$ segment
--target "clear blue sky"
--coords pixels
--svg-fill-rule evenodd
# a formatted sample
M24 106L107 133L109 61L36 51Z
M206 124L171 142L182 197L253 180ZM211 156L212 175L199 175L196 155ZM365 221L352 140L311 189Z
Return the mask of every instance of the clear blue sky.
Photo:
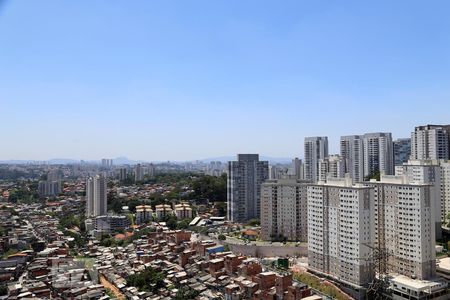
M302 156L304 136L328 135L332 152L338 152L338 142L341 135L390 130L395 138L409 136L415 125L450 122L450 1L320 1L246 1L236 0L174 1L56 0L50 1L0 0L0 115L1 134L0 159L43 159L58 158L95 159L125 155L133 159L156 160L186 160L250 152L283 157Z

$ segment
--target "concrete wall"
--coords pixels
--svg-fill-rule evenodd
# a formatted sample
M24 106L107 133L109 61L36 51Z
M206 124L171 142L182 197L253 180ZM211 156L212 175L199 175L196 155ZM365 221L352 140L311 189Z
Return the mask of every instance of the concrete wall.
M231 251L237 254L242 254L242 255L258 257L260 258L269 257L303 256L307 256L307 245L293 246L276 246L272 245L262 246L252 245L234 244L223 241L222 243L228 245Z

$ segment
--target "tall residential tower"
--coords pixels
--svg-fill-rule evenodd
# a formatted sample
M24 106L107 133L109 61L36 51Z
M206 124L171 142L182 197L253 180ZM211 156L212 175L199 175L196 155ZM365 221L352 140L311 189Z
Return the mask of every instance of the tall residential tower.
M95 177L91 177L87 179L86 186L86 215L89 217L93 217L102 215L106 215L107 211L107 187L106 178L101 175L96 175Z
M267 161L259 161L259 154L238 154L238 161L229 161L228 166L227 195L227 216L230 221L235 222L245 222L253 218L260 219L260 203L261 185L269 176L269 167Z
M411 159L415 160L438 159L449 159L450 157L449 142L450 144L450 125L427 125L415 127L415 131L411 135Z
M305 171L305 179L316 183L319 179L319 160L324 159L328 156L328 137L306 137L304 145L305 159L304 165Z

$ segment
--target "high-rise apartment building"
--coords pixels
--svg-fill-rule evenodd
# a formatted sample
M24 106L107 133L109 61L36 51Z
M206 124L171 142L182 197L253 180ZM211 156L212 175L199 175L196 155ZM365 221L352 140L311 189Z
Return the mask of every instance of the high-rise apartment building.
M149 178L153 178L155 175L155 165L152 163L151 162L148 166L147 170L147 174Z
M138 181L142 181L143 179L143 169L141 165L142 164L137 164L135 167L134 171L135 173L135 179L136 183Z
M359 185L352 185L351 177L331 179L327 182L308 186L307 190L308 230L308 265L310 270L332 277L341 282L356 288L365 286L373 280L375 274L373 269L372 252L371 248L374 242L374 207L373 202L374 198L373 189Z
M292 161L292 175L297 179L303 180L305 178L304 175L304 165L301 159L300 159L296 157Z
M46 180L48 181L40 181L38 184L38 190L39 196L43 197L50 196L55 196L61 193L61 182L59 181L50 181Z
M363 135L364 159L364 175L365 177L373 175L379 172L382 173L391 175L394 174L393 142L391 133L369 133Z
M90 217L104 215L106 215L107 211L107 187L106 178L101 175L96 175L96 176L88 178L86 184L86 215Z
M449 159L450 157L449 142L450 144L450 125L426 125L424 126L419 126L415 127L415 131L411 133L411 159L414 160L441 159Z
M122 181L126 179L127 179L128 175L128 171L126 167L121 167L117 169L117 175L119 180Z
M440 161L441 175L441 208L442 206L441 213L441 218L443 223L448 221L447 217L450 213L450 162L448 161Z
M441 227L443 219L445 215L445 207L444 202L446 194L445 193L445 189L449 184L448 180L443 173L438 161L434 160L411 160L400 166L396 166L395 173L396 176L406 176L409 183L414 184L432 184L434 189L433 196L431 199L431 203L434 208L436 237L441 238Z
M319 160L328 157L328 137L306 137L304 145L305 159L304 168L305 166L305 179L316 183L319 179Z
M295 179L280 179L278 180L269 180L262 184L261 191L261 238L265 240L281 240L286 239L292 241L298 241L307 242L307 187L308 182Z
M394 174L394 157L392 137L391 133L368 133L363 135L343 136L342 135L340 144L341 148L341 155L345 162L345 172L350 174L354 182L361 182L368 176L372 176L378 173L390 174Z
M383 269L378 271L384 273L393 273L419 279L429 279L434 277L436 270L435 229L435 210L432 204L434 189L432 184L422 184L414 183L405 176L381 175L381 181L365 182L366 186L374 188L375 224L375 246L379 248L381 252L386 253L381 265Z
M363 136L359 135L353 135L351 136L342 136L340 143L341 156L345 163L345 173L349 173L354 182L362 182L364 179L364 155L363 140Z
M47 181L51 182L54 181L61 181L61 175L59 171L60 170L50 170L47 174Z
M278 165L269 165L269 179L274 179L272 180L286 178L288 177L288 171L289 171L287 167Z
M51 196L55 196L59 194L62 190L61 177L59 171L60 170L50 170L47 174L47 179L44 181L39 181L38 186L38 192L41 197Z
M230 221L237 222L245 222L251 219L260 219L260 201L261 185L269 176L267 161L259 161L259 154L238 154L238 160L228 162L227 198L227 216Z
M337 155L331 155L323 159L319 160L319 181L326 181L328 177L339 178L343 178L345 175L345 163L341 156Z
M102 167L106 167L108 168L113 166L113 159L102 159L101 162Z
M404 163L408 162L409 159L411 155L411 139L409 138L401 138L394 141L393 140L394 158L394 165L396 166L400 166Z

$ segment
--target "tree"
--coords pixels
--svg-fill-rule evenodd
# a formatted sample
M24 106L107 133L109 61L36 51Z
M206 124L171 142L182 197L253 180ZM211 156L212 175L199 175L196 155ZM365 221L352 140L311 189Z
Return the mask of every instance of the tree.
M197 199L207 199L214 202L218 201L222 202L226 201L227 196L227 192L226 188L227 180L226 174L221 175L223 176L218 177L206 175L198 178L193 181L192 186L194 192L190 197Z
M377 171L377 170L373 172L369 175L364 178L365 181L370 181L372 179L376 179L374 180L380 181L381 175L380 171Z
M168 214L160 221L165 222L166 222L167 227L171 230L173 230L177 228L178 223L177 218L176 216L172 214Z
M258 219L251 219L247 224L247 225L252 226L259 226L260 224L260 220Z
M226 240L226 236L224 234L220 234L218 237L218 239L224 241L222 240Z
M0 296L4 296L8 294L8 290L6 285L2 284L1 286L0 284Z
M189 287L181 287L178 291L174 299L177 300L183 300L194 299L201 293Z
M177 224L177 229L186 229L188 228L191 221L192 220L186 219L183 220Z
M157 271L150 267L139 273L131 275L126 278L127 286L132 286L136 287L140 290L155 292L161 288L165 286L164 279L165 277L163 273Z

